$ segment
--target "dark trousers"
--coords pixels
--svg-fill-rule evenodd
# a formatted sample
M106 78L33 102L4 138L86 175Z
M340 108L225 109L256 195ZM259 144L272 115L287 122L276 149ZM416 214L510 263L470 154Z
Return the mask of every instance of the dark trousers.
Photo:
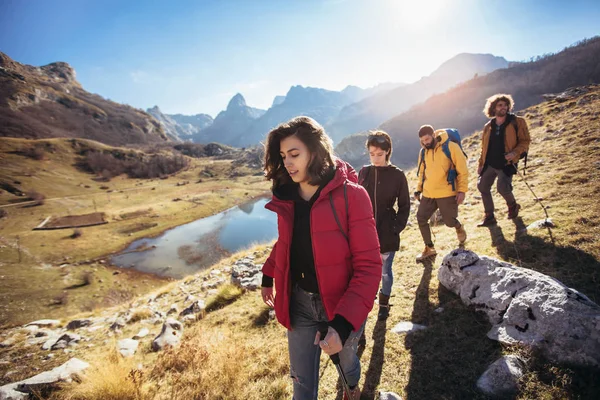
M516 200L512 192L512 175L508 175L501 169L497 169L493 168L488 165L480 176L478 182L478 189L481 193L485 214L494 214L494 204L491 189L497 177L498 178L497 185L497 191L505 200L508 206L514 204Z
M439 208L444 222L446 226L456 228L461 226L461 224L457 218L458 214L458 206L455 195L450 197L442 198L432 198L422 197L419 206L417 213L417 219L420 231L425 245L431 245L432 243L430 226L428 221L435 211Z

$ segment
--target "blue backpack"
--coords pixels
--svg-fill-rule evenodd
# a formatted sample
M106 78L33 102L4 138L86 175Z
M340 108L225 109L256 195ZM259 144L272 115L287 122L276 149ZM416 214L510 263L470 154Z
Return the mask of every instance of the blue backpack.
M442 144L442 150L451 162L451 167L448 173L447 180L448 184L452 185L452 191L456 190L455 187L455 182L458 174L454 165L452 161L449 145L450 141L458 144L465 157L467 156L462 147L460 134L457 129L442 129L447 132L448 136L448 140ZM425 160L425 150L423 147L420 152L419 162L417 172L417 176L418 178L421 165L422 163L424 166L422 180L423 185L425 178L425 171L426 167Z

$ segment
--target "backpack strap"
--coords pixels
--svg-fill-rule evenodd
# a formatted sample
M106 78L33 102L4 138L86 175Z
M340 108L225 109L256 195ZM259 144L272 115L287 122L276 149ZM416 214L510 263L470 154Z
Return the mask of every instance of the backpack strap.
M515 131L517 142L517 144L519 139L518 132L518 124L517 115L515 114L511 114L512 117L510 122L513 127ZM524 152L524 154L521 154L520 157L521 159L524 158L523 175L527 174L526 173L528 154L528 152Z
M419 175L419 173L421 165L423 165L423 173L421 179L421 187L423 187L425 178L426 163L425 162L425 149L421 147L419 161L417 172L417 178Z
M347 233L344 231L337 214L334 203L332 195L332 192L329 192L329 198L331 207L337 224L341 232L348 242L349 242L349 238ZM347 221L348 219L348 207L347 186L347 180L346 180L343 185L346 213Z

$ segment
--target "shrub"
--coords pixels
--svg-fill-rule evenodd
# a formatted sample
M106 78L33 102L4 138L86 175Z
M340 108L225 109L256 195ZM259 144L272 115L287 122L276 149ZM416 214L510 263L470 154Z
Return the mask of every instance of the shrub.
M35 202L34 205L36 206L43 205L45 201L45 195L34 190L30 191L26 193L27 196L30 200Z

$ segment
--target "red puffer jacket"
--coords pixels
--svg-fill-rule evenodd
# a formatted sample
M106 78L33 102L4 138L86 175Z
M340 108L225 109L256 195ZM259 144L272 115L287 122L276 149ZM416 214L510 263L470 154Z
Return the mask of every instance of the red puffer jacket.
M311 233L314 261L321 296L329 321L337 314L345 318L357 330L364 321L372 308L382 273L382 265L376 228L369 196L363 187L357 184L356 172L345 162L337 160L335 177L323 189L311 209L310 216ZM291 286L289 253L292 238L294 215L294 205L292 200L282 200L274 196L271 201L264 207L278 214L278 239L262 269L264 274L275 279L275 310L278 321L287 328L291 329L289 310L290 306ZM329 198L330 191L341 224L349 239L347 241L336 222ZM347 179L348 214L346 212L344 193L344 183Z

